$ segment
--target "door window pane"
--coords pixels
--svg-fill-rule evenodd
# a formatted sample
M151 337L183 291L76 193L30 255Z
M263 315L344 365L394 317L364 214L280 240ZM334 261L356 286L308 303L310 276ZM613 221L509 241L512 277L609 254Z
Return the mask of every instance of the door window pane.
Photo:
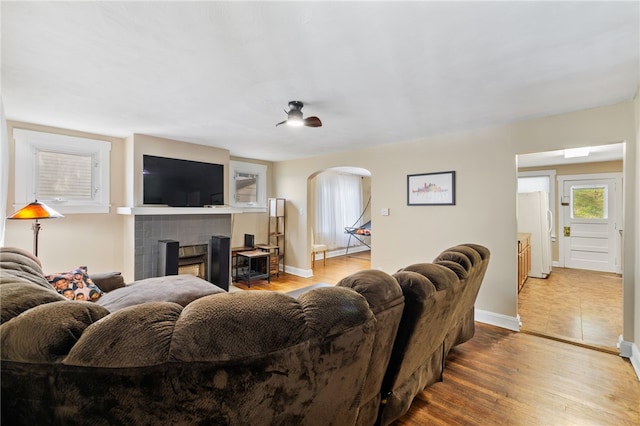
M608 219L607 186L597 186L573 186L571 189L571 214L572 218L583 219Z

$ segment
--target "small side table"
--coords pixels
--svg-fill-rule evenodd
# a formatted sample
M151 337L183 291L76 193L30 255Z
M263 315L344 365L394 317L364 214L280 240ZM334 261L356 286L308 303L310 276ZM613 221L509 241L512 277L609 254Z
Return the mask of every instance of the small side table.
M252 251L237 252L237 256L246 258L248 266L246 273L239 274L238 269L238 262L236 262L236 278L238 281L242 280L246 282L249 288L251 285L251 279L266 279L270 284L270 259L271 253L268 251L254 250ZM265 272L260 272L252 268L256 265L255 259L266 259Z
M280 247L277 245L263 244L259 244L255 247L261 250L269 252L271 256L269 263L269 272L271 276L275 276L279 277L279 258L280 260L279 251Z

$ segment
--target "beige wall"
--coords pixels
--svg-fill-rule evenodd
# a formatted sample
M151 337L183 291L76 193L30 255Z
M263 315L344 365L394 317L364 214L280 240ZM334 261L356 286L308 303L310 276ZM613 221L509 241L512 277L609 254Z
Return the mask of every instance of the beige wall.
M42 228L39 235L39 256L45 272L63 271L82 265L88 266L90 272L121 270L122 263L123 218L112 210L107 214L69 214L61 219L40 221ZM15 173L13 129L17 128L103 140L111 142L110 163L111 168L110 187L111 205L124 205L124 143L123 139L19 122L8 121L10 169L9 174L9 186L7 206L7 217L22 206L14 206L14 177ZM33 246L33 234L30 221L6 220L5 245L19 247L32 252Z
M519 168L517 172L525 172L543 170L554 170L556 174L556 178L559 176L576 175L606 173L623 173L623 160L618 161L613 161L560 165L537 167ZM559 259L559 237L552 244L552 261L557 262ZM558 203L556 199L555 209L553 216L555 223L555 229L559 230L559 219L560 211ZM557 179L552 183L555 187L556 198L561 192L558 187Z
M636 132L634 126L634 102L625 102L620 104L478 130L377 147L353 152L319 156L309 159L281 162L274 164L274 177L276 196L287 198L290 205L288 223L288 253L296 253L287 259L288 267L309 270L306 201L306 178L319 170L341 166L362 167L372 172L372 266L391 273L404 266L414 262L430 261L443 249L458 243L473 242L487 246L492 252L491 262L476 305L478 309L513 322L517 314L516 263L516 155L589 145L598 145L626 141L627 163L633 165L625 170L626 217L633 217L636 194L635 180ZM406 199L407 174L456 170L456 206L407 206ZM625 287L634 277L634 262L625 262ZM627 220L626 226L632 236L636 235L633 220ZM634 238L627 238L625 248L634 250ZM391 209L389 216L380 216L378 212L384 207Z

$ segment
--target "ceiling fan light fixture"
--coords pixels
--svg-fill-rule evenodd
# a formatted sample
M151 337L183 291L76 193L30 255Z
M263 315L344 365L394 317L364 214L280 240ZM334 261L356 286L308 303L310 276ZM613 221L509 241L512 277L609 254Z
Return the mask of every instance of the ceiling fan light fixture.
M276 127L282 124L287 124L288 126L297 127L305 126L310 127L321 127L322 123L320 119L314 116L305 118L303 118L303 114L301 110L303 106L303 103L299 101L289 101L289 111L285 111L287 114L287 119L283 121L276 124Z
M301 117L290 117L287 121L287 125L294 127L300 127L304 125L303 121Z
M299 127L303 125L303 118L301 108L301 106L297 105L296 106L296 102L291 102L290 105L291 108L288 114L287 124L290 126Z

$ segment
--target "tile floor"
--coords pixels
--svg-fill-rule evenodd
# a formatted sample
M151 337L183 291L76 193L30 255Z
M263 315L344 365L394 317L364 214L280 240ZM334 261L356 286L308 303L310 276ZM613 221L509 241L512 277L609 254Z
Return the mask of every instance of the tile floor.
M563 268L554 268L547 279L528 278L519 295L519 313L522 324L521 330L554 338L616 352L618 339L622 332L622 280L620 275L614 274Z

